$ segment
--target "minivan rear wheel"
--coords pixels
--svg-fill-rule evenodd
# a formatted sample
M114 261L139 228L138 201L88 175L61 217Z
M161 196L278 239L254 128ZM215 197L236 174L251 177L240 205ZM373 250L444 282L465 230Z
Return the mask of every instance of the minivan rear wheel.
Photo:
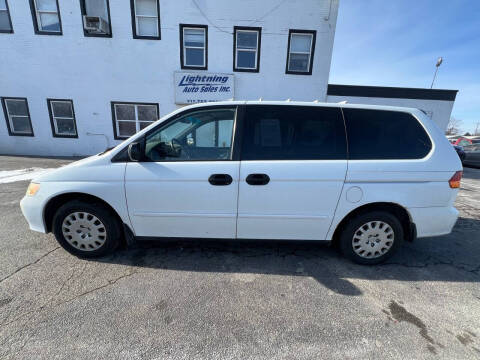
M357 263L362 264L377 264L384 261L394 254L404 241L404 235L402 225L396 216L390 213L383 211L374 211L361 214L349 221L344 228L340 236L340 249L345 256Z
M111 252L118 246L121 234L116 216L107 208L100 204L93 204L77 200L66 203L58 209L53 218L53 232L60 245L66 250L72 254L81 257L96 257L105 255Z

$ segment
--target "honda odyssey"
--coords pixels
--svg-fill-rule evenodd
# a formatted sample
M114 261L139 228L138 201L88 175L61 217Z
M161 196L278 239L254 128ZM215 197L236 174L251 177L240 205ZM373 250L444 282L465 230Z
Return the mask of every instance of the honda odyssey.
M459 213L453 206L460 184L462 165L455 151L439 128L419 109L359 105L292 102L231 101L187 106L160 119L109 151L81 160L40 176L32 181L21 203L22 210L32 230L54 234L61 246L71 253L83 257L101 256L113 251L124 239L185 238L325 240L337 245L344 255L356 262L364 264L380 263L393 254L404 241L450 233Z

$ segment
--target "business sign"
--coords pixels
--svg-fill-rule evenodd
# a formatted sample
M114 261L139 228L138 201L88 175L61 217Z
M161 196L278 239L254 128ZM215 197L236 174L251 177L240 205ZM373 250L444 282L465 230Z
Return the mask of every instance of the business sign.
M234 98L234 74L215 73L183 72L175 72L174 75L175 101L176 104L188 104L217 101L229 100Z

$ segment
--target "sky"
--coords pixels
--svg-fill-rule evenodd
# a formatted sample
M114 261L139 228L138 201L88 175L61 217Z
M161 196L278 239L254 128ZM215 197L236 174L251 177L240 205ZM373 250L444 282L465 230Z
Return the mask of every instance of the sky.
M433 88L459 90L453 109L452 116L462 120L461 130L472 132L480 121L480 0L340 0L331 70L329 83L342 84L411 87L421 87L430 88L438 57L442 56L444 60L440 67Z

